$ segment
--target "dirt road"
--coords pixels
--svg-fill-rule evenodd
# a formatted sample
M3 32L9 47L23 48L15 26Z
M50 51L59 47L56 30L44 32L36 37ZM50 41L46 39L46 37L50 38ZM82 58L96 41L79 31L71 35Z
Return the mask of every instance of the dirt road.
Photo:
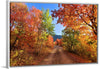
M39 65L44 65L57 64L72 64L77 62L74 61L68 56L64 53L62 47L56 46L55 47L53 51L52 51L50 55L43 60Z
M46 65L59 64L70 64L83 63L91 63L91 61L84 59L79 56L78 56L75 54L67 52L64 52L62 47L58 46L55 46L55 47L49 56L47 57L41 62L40 63L39 65Z

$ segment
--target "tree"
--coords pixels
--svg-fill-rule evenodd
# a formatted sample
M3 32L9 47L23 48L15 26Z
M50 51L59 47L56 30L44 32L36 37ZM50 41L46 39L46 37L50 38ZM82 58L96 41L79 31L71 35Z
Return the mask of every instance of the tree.
M23 25L25 21L24 16L25 15L27 14L28 10L27 6L23 3L10 3L10 30L11 30L15 29L12 27L15 27L17 25L22 26Z
M78 36L79 34L79 32L74 30L70 28L66 28L68 29L63 30L63 36L62 34L63 40L63 45L67 47L69 50L70 52L72 48L72 47L76 45L79 41L75 38L75 34L76 35Z
M55 42L56 45L62 46L62 39L58 39L58 37Z
M27 14L28 10L27 6L24 3L10 3L10 36L11 36L11 41L12 42L10 46L12 47L10 49L14 48L15 45L17 41L20 40L20 37L19 36L22 34L23 34L24 30L25 27L24 26L25 25L25 19L24 16ZM13 36L15 37L14 40L13 40ZM12 40L13 40L13 41ZM19 43L19 42L18 43Z
M40 37L38 36L38 43L40 43L40 49L39 52L41 52L43 47L45 47L45 45L49 46L49 47L53 47L53 39L51 35L54 35L55 33L54 33L54 24L52 24L52 17L49 15L49 9L46 10L42 9L42 14L41 14L42 17L41 17L42 21L41 21L40 27L38 27L38 35L40 35ZM48 43L46 44L46 43ZM39 45L39 44L38 44ZM49 44L49 45L48 45Z
M96 38L97 36L97 5L85 4L62 4L60 5L59 3L60 8L57 10L51 11L53 12L52 17L54 17L58 18L58 19L57 23L61 23L63 25L67 27L70 27L74 29L81 30L78 28L82 28L83 30L86 29L87 25L89 28L88 29L92 30L90 31L94 33L91 35L95 35Z
M42 21L42 15L41 17L42 11L39 10L34 7L32 7L28 12L27 6L23 3L11 3L10 14L11 12L10 17L11 18L10 21L11 23L10 24L11 38L11 42L13 38L14 40L11 45L11 47L15 47L16 42L17 43L17 47L26 48L24 47L29 47L33 48L33 45L34 47L37 39L35 38L37 38L39 33L37 32L40 31L41 32L39 28L40 28L40 25ZM12 37L15 36L15 39ZM41 33L40 34L41 36Z
M50 34L48 37L47 44L48 47L53 48L54 47L53 38Z
M45 31L50 35L54 35L55 34L54 31L54 24L52 24L52 16L49 15L49 9L46 10L46 12L43 8L42 10L43 14L42 15L42 27L44 31Z

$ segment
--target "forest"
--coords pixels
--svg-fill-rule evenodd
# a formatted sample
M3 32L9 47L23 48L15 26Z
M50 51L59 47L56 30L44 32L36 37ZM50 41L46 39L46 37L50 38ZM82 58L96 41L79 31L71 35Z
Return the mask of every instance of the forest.
M10 5L10 66L17 66L36 65L57 64L65 64L82 63L96 63L97 61L97 20L98 16L97 15L97 11L98 5L94 4L58 4L58 8L60 9L54 9L51 11L50 12L49 8L45 10L43 7L42 10L38 9L37 8L33 6L29 9L25 3L17 3L11 2ZM55 30L55 25L57 24L61 24L61 25L65 27L65 28L62 32L61 38L56 38L56 40L54 40L54 36L57 34L53 31ZM55 18L57 18L56 24L55 24L52 23ZM49 13L52 12L52 14ZM69 58L66 57L70 56L69 57ZM45 59L46 57L46 61ZM63 59L64 57L64 61ZM77 63L76 61L77 59ZM68 61L69 60L71 61ZM64 62L65 60L65 63Z

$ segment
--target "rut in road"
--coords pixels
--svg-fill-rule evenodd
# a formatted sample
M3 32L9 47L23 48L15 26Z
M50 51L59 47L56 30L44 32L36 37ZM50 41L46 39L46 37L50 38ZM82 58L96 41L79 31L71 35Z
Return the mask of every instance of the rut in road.
M71 58L70 60L70 56L69 58L66 54L64 54L62 47L57 46L51 53L51 54L42 61L39 65L45 65L58 64L71 64L75 63Z

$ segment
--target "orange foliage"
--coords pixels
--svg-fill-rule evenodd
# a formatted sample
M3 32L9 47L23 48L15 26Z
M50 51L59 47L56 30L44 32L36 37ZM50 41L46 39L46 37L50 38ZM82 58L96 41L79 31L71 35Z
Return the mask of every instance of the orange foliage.
M53 37L50 35L48 35L47 46L48 46L52 48L54 47L53 41Z
M61 46L62 46L62 39L56 39L55 44Z
M97 5L83 4L60 4L62 5L62 9L61 7L57 10L51 11L53 12L52 17L58 17L58 19L57 23L61 23L64 27L65 26L67 27L65 28L70 27L75 30L78 30L83 31L87 29L91 31L87 31L93 35L95 35L96 38L97 36ZM85 31L84 33L86 33Z
M27 49L27 46L32 47L33 47L35 42L36 42L36 38L38 38L35 36L38 36L38 32L40 27L41 22L43 21L41 19L42 15L41 17L42 11L39 10L34 7L28 11L28 10L27 6L23 3L10 3L10 20L11 26L10 27L10 31L12 31L11 34L12 37L12 32L15 32L17 34L16 39L12 45L14 46L16 42L17 39L18 41L17 46L23 48L23 46L26 46Z

